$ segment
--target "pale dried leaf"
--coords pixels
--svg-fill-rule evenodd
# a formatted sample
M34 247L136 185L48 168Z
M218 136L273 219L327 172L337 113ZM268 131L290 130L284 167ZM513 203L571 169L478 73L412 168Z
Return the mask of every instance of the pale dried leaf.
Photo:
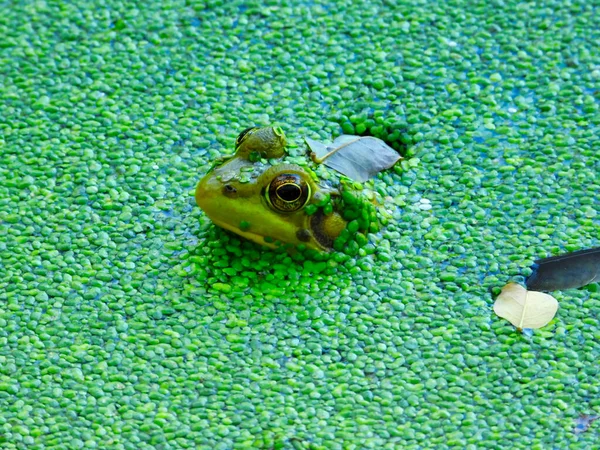
M534 329L543 327L549 323L554 317L558 309L558 303L555 298L547 294L535 291L528 291L521 286L515 283L510 283L503 287L503 288L494 305L494 312L499 316L506 319L519 329L530 328Z
M364 182L380 172L391 167L402 158L397 152L380 139L368 136L364 137L348 135L340 135L330 144L325 144L306 137L305 140L311 151L314 162L322 163L356 181Z

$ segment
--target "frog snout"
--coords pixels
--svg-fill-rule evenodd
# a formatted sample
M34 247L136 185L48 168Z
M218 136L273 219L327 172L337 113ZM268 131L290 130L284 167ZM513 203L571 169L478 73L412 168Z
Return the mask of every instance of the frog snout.
M214 199L218 197L221 193L219 188L215 190L216 186L212 183L209 177L204 177L197 185L195 193L195 197L197 205L206 212L209 208L210 210L213 202L214 204Z

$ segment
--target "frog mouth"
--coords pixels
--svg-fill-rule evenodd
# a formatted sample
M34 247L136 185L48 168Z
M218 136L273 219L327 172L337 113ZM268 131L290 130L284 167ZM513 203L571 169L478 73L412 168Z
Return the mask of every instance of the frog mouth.
M266 246L270 248L277 248L277 246L273 243L265 241L265 238L261 235L247 231L244 231L239 228L232 225L223 221L217 219L211 218L214 224L218 226L234 233L245 238L254 242L260 245Z

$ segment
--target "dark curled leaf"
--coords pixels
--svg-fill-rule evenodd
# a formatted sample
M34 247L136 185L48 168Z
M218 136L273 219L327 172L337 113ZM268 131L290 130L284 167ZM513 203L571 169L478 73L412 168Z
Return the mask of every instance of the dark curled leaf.
M593 248L595 249L583 250L547 258L536 260L534 265L532 266L533 272L527 279L526 283L528 290L545 291L549 291L574 288L578 288L600 280L600 248Z
M391 167L402 158L397 152L378 138L346 135L341 135L330 144L325 144L306 137L305 140L311 151L311 158L318 163L323 163L329 167L358 182L364 182L380 172Z

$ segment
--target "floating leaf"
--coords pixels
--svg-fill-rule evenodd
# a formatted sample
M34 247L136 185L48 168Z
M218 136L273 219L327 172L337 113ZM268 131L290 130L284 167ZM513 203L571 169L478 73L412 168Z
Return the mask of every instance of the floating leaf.
M575 425L573 431L575 433L581 433L587 431L592 423L596 420L600 418L600 416L583 414L575 420Z
M600 248L593 248L595 249L583 250L547 258L536 260L534 265L532 266L533 272L526 281L527 288L542 291L548 291L581 287L596 281L600 281Z
M499 316L506 319L519 329L530 328L534 329L543 327L549 323L554 317L558 309L558 303L554 297L544 293L533 291L529 291L515 283L510 283L503 287L494 305L494 312Z
M341 135L330 144L325 144L306 137L305 140L311 151L311 158L318 163L323 163L329 167L358 182L364 182L380 172L391 167L402 158L397 152L380 139L368 136L363 137L348 135Z

